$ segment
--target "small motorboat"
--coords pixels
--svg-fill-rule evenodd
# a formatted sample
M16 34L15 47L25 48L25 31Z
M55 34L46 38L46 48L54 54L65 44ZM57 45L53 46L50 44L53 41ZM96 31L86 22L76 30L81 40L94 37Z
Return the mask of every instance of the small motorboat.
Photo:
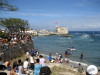
M73 51L77 50L73 47L69 47L68 49L72 51Z

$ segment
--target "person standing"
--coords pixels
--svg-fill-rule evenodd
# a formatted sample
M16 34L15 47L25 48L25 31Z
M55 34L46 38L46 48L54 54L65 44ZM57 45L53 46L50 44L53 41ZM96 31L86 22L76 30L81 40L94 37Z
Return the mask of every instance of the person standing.
M83 66L82 68L81 63L79 63L78 70L78 72L82 73L83 71Z
M52 58L51 54L49 54L49 60L51 63Z
M34 64L33 55L31 55L30 58L30 67L33 71L34 69Z
M32 47L31 51L31 55L34 55L34 49Z
M83 57L83 53L82 52L80 58L82 61Z
M58 52L56 52L56 59L58 59Z
M65 57L67 57L68 52L66 50L65 53Z
M40 60L40 63L43 68L45 66L45 62L46 62L42 55L39 56Z
M36 62L34 70L34 75L39 75L40 71L41 65L39 62L39 59L36 59Z

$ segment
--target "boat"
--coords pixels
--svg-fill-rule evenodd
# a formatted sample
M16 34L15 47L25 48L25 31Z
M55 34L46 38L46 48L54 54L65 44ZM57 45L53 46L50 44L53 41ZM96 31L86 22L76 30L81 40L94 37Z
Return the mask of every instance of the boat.
M72 51L73 51L77 50L73 47L69 47L68 49Z

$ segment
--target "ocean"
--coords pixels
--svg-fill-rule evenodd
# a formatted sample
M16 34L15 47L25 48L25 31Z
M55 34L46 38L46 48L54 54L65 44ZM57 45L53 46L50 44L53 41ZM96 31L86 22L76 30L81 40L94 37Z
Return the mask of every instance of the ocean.
M52 56L55 56L57 51L58 53L63 55L64 57L65 52L67 49L68 48L73 46L76 50L72 52L74 53L70 54L72 55L68 55L69 59L73 61L74 62L81 62L85 64L89 64L87 65L93 64L99 67L100 67L100 31L70 31L69 34L74 36L71 38L60 36L53 35L49 36L43 36L37 37L33 37L34 41L34 47L36 51L37 49L40 53L41 54L45 54L43 55L49 56L50 53L52 53ZM84 59L82 60L80 60L80 56L82 52L84 56ZM71 42L72 40L72 44Z

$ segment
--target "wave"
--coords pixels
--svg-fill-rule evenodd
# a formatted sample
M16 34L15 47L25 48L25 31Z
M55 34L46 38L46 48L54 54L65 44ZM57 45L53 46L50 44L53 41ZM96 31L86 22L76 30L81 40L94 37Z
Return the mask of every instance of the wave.
M69 61L69 62L77 64L81 63L81 65L86 66L88 66L88 64L76 61L70 60Z
M45 57L49 57L49 55L41 54L42 55ZM56 58L56 56L52 56L52 58Z
M81 37L81 39L84 39L89 38L91 37L87 34L83 34Z

